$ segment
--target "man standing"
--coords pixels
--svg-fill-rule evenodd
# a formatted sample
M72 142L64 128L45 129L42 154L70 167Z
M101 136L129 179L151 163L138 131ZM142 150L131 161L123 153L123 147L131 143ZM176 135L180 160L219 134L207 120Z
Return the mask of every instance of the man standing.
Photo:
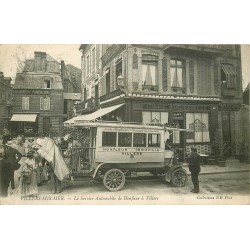
M199 193L199 182L198 177L201 170L200 167L200 156L197 152L197 148L192 147L191 150L191 154L188 160L189 165L189 169L191 173L191 177L193 184L194 188L190 191L194 193Z
M12 141L8 141L6 144L7 149L5 150L3 159L1 165L2 165L1 169L2 168L1 174L2 174L1 178L2 178L1 182L3 182L2 185L2 196L5 197L7 196L8 187L10 182L11 182L11 188L14 189L15 189L14 180L14 171L19 169L20 165L18 162L19 162L22 156L20 152L17 149L13 148L14 145Z

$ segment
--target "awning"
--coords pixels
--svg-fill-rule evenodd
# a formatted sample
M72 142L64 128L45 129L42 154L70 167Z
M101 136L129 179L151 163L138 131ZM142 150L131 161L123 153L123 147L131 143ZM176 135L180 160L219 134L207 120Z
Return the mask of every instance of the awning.
M16 121L23 122L35 122L36 120L37 114L13 114L11 120L9 121L11 121L18 122Z
M221 64L222 69L226 75L235 75L233 76L237 75L237 73L234 67L232 66L234 65L228 64Z
M75 123L82 121L91 121L95 120L100 117L105 115L119 108L125 104L123 103L124 104L120 104L113 106L105 108L102 108L90 114L83 115L79 116L73 118Z
M227 88L235 88L236 81L236 77L237 73L234 67L232 66L234 65L228 64L221 64L222 69L224 72L226 76L226 84Z

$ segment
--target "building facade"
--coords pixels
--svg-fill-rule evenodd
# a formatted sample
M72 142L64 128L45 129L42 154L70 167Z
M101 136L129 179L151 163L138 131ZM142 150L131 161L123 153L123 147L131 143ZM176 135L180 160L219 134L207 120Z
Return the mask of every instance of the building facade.
M0 72L0 135L4 134L3 133L3 129L5 128L9 130L10 128L10 122L12 110L12 87L11 83L12 79L9 77L4 77L4 76L3 72Z
M62 60L61 64L58 62L45 52L34 52L34 59L25 60L24 68L21 73L17 73L13 90L13 114L11 120L12 134L23 133L28 136L41 136L45 134L59 135L64 121L68 119L69 111L72 107L72 101L81 99L80 92L75 86L71 87L71 75L67 67ZM74 93L76 88L78 92Z
M239 124L240 120L240 109L242 102L241 53L239 45L199 45L137 44L114 44L112 45L81 45L82 57L82 78L84 97L82 102L78 107L78 112L83 114L104 107L113 106L117 104L125 104L108 115L107 119L115 118L130 122L149 123L162 123L181 128L191 128L195 132L173 132L171 139L176 148L181 152L189 151L192 145L198 146L201 152L210 153L215 130L219 131L224 141L230 144L230 155L237 155L240 141L242 137ZM92 53L94 47L95 54Z

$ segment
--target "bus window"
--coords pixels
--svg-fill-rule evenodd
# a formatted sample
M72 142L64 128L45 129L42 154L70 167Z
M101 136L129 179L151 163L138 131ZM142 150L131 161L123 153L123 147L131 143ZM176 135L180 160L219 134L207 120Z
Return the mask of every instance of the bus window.
M132 145L132 133L124 133L120 132L122 133L118 133L118 147L131 147Z
M103 132L102 135L102 146L107 146L116 147L116 132Z
M160 134L148 134L148 147L160 147Z
M146 134L140 133L134 133L133 142L133 146L136 147L146 147Z

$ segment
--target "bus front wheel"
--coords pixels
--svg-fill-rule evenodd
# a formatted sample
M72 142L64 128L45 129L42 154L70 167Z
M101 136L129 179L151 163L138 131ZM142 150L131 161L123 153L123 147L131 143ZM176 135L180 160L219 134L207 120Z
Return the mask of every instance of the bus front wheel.
M104 186L110 191L117 191L121 190L125 183L125 176L123 172L121 170L117 169L111 169L107 171L104 176L103 181Z

